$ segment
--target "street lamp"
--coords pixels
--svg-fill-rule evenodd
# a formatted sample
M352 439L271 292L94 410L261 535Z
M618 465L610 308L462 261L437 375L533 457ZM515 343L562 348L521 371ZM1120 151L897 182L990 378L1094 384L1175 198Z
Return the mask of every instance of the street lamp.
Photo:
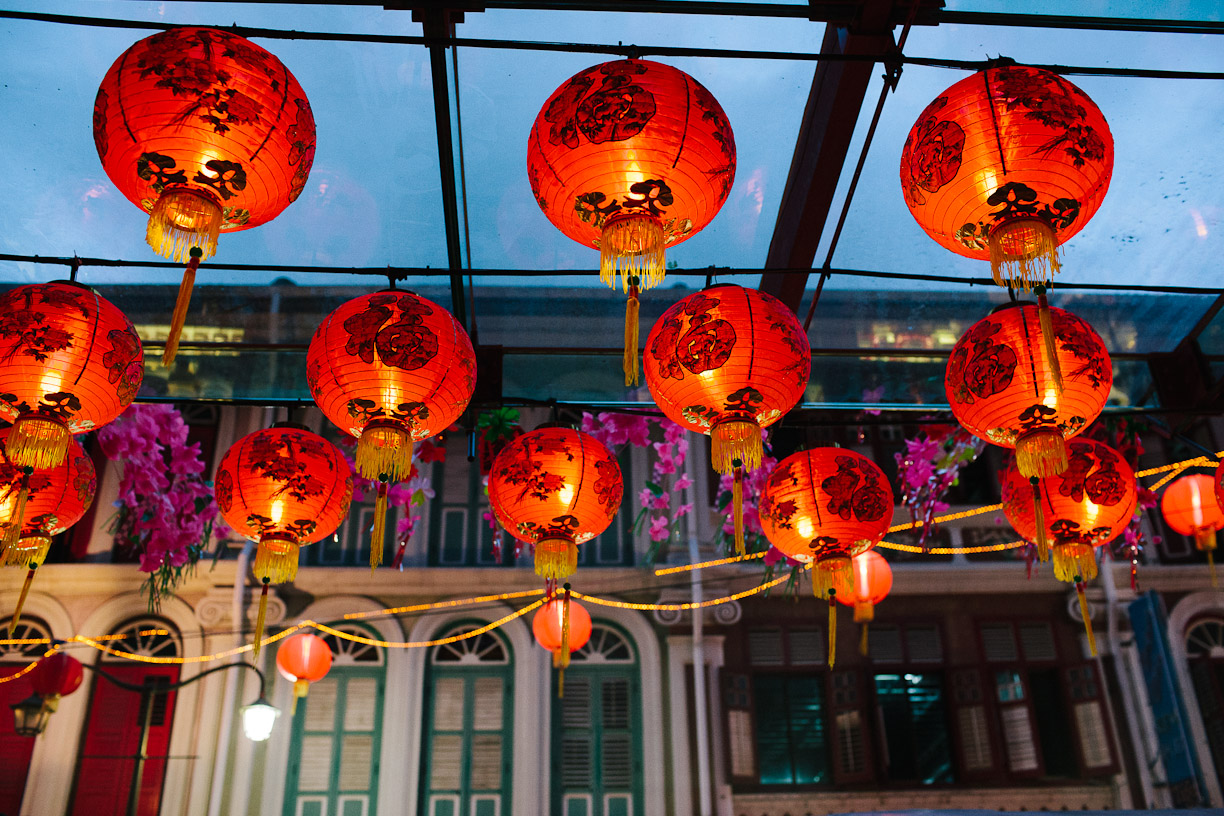
M15 730L18 736L34 737L43 732L54 709L46 704L44 699L35 694L31 694L30 696L9 706L14 711Z
M243 730L246 737L255 742L262 742L267 740L271 735L275 722L281 714L280 710L271 705L261 693L260 697L253 703L241 708Z

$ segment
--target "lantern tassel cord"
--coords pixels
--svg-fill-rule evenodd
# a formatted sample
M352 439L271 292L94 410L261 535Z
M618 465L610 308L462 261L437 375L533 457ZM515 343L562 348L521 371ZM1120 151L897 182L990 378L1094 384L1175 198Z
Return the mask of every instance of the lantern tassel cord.
M1032 487L1035 530L1035 541L1038 559L1043 562L1049 559L1050 554L1041 493L1040 480L1034 477L1029 480Z
M869 643L868 639L869 631L869 624L864 622L861 626L861 630L859 648L860 655L867 657L869 650Z
M1052 323L1052 319L1045 286L1039 285L1035 288L1038 297L1039 317L1046 355L1052 381L1057 394L1061 395L1063 391L1063 383L1061 367L1057 352L1056 337Z
M735 550L738 557L743 557L746 553L743 514L743 467L739 460L735 460L734 476L732 496L733 504L733 523Z
M831 670L835 666L836 648L837 622L836 617L836 589L830 588L828 595L828 651L827 660L828 666Z
M1217 589L1218 585L1216 567L1214 560L1214 554L1213 550L1209 550L1206 552L1212 589Z
M1088 605L1085 593L1085 585L1078 574L1075 578L1075 583L1081 614L1084 624L1087 637L1090 654L1091 657L1097 657L1098 653Z
M29 494L29 482L33 469L29 467L24 467L16 502L15 508L9 520L9 525L0 544L0 553L3 557L0 562L17 563L16 557L25 515L25 510Z
M11 638L18 624L33 580L38 566L32 563L28 570L14 611L8 625L8 636Z
M564 672L570 661L570 619L571 587L567 582L564 586L562 606L562 621L559 654L558 698L562 699L564 695Z
M267 601L270 582L266 577L263 581L260 598L256 622L252 651L253 659L258 659L263 640L266 619Z
M638 360L639 344L639 277L635 275L630 278L626 306L624 332L623 370L625 377L625 385L629 387L638 385L640 381Z
M191 247L190 252L190 260L184 271L180 285L162 357L162 365L167 368L174 363L192 294L196 275L203 254L199 247Z
M379 485L375 505L374 516L371 534L369 563L372 571L382 564L384 543L386 532L386 523L388 504L388 482L385 478L380 477Z

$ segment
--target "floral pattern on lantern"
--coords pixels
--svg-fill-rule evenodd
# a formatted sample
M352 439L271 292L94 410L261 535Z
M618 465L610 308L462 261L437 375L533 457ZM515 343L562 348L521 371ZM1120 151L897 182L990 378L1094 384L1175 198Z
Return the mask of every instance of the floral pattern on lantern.
M567 427L544 427L526 433L509 441L494 460L488 486L489 500L497 521L516 538L534 545L536 574L551 580L563 580L576 570L578 546L602 533L611 523L620 505L623 489L622 475L616 459L606 447L589 435Z
M60 465L68 453L70 437L103 426L117 417L134 400L144 378L143 348L132 324L121 311L90 288L66 280L16 287L0 296L0 388L0 417L15 424L5 440L6 452L15 464L42 470Z
M1048 346L1044 342L1038 306L1030 303L1013 303L1002 306L969 328L954 346L945 371L945 390L954 415L967 431L998 446L1016 449L1020 471L1027 476L1048 476L1061 472L1067 463L1065 440L1083 431L1099 414L1107 401L1112 383L1112 362L1099 336L1085 321L1062 309L1050 308L1054 353L1061 376L1055 375Z
M991 261L996 283L1012 282L1024 288L1048 281L1059 268L1056 248L1079 231L1098 210L1108 189L1113 167L1113 143L1109 128L1099 109L1083 91L1054 72L1021 65L999 65L955 83L926 107L909 133L901 155L900 180L907 206L923 230L944 247L963 256Z
M205 259L214 253L219 232L248 229L273 219L300 195L307 181L315 151L315 123L308 100L298 81L273 54L237 34L212 28L182 27L161 32L136 42L116 60L103 79L96 98L93 115L93 136L101 162L115 186L131 201L150 215L147 237L151 246L163 255L184 262L190 247L198 247Z

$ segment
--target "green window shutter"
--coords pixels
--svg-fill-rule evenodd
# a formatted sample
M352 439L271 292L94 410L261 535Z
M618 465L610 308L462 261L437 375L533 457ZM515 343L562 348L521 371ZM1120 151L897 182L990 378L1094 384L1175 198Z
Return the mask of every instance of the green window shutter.
M430 697L425 762L427 789L423 791L424 812L429 816L477 816L488 813L497 816L503 813L509 796L510 741L508 735L512 700L507 666L435 670L430 679Z
M608 816L612 813L632 814L640 811L642 797L640 747L641 713L633 670L602 665L597 668L572 664L566 675L564 697L555 703L553 745L554 756L553 811L568 816Z

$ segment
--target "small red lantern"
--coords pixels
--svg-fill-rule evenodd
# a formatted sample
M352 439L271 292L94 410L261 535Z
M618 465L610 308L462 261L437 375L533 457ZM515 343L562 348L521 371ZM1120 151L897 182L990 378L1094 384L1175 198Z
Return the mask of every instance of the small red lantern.
M83 670L80 661L61 651L57 651L38 660L28 676L34 693L52 705L52 710L62 696L68 696L79 688L83 680Z
M5 441L6 453L15 465L40 470L56 467L64 461L72 435L96 429L115 419L133 400L142 383L144 371L142 346L132 324L120 310L89 288L74 282L59 281L17 287L0 296L0 338L6 350L0 361L0 417L15 424Z
M320 681L330 670L334 657L326 641L312 633L300 633L287 638L277 651L276 662L279 672L294 684L294 694L291 713L295 713L298 699L306 697L311 683Z
M564 684L564 671L569 665L571 655L585 646L592 635L592 622L589 612L580 604L570 598L570 591L566 588L562 598L554 598L542 605L533 618L532 630L537 643L553 655L553 667L559 670L558 697L563 696Z
M990 68L957 82L927 106L909 133L902 153L900 169L901 184L908 207L924 231L944 247L960 255L990 261L996 283L1024 287L1047 283L1059 269L1056 248L1079 231L1100 207L1109 185L1113 164L1113 142L1107 123L1098 108L1084 92L1057 74L1039 68L1010 64Z
M851 559L873 548L887 533L893 517L893 500L887 477L873 461L851 450L836 448L818 448L793 454L777 464L761 493L759 515L763 530L774 547L793 559L811 564L813 592L819 598L829 600L829 663L833 665L836 639L835 598L854 596L854 576Z
M568 237L601 251L601 279L615 289L618 275L629 297L624 365L627 385L637 385L637 293L662 281L665 273L664 247L682 242L704 228L718 212L732 188L736 166L735 138L722 107L704 86L677 68L650 61L630 59L604 63L579 72L554 92L538 114L528 139L527 170L533 194L547 218Z
M254 649L257 655L262 642L268 587L271 582L283 583L296 578L300 547L321 540L335 532L348 512L352 491L352 473L342 453L331 442L301 426L285 423L244 436L227 451L218 468L214 487L215 499L226 521L236 532L258 543L254 567L255 575L263 582Z
M10 638L17 625L37 568L45 561L50 548L52 537L66 530L80 520L91 505L97 489L94 464L75 439L70 437L68 454L59 465L42 470L20 467L0 449L0 564L27 569L27 573L14 613L9 622ZM0 430L0 442L5 446L16 431L15 427Z
M1057 475L1067 467L1066 439L1080 433L1099 415L1108 398L1112 382L1112 364L1102 340L1085 321L1062 309L1049 308L1054 348L1042 342L1040 308L1030 303L1012 303L1002 306L969 328L954 346L946 369L945 390L954 414L963 427L976 436L1001 447L1014 448L1020 473L1029 478Z
M622 475L616 459L602 443L585 433L566 427L543 427L510 440L494 460L488 487L490 504L499 523L515 537L534 545L536 574L551 580L564 580L576 570L578 546L602 533L611 523L620 505L623 489Z
M1217 546L1216 531L1224 528L1224 513L1216 499L1216 487L1219 477L1219 473L1215 479L1203 474L1189 474L1181 477L1169 484L1161 498L1161 509L1163 517L1167 524L1181 535L1194 537L1197 549L1207 553L1213 583L1215 587L1214 552Z
M300 195L307 181L315 153L315 124L309 103L298 81L273 54L244 38L224 30L186 26L161 32L136 42L115 61L101 83L93 110L93 133L98 155L113 184L134 204L150 214L145 238L157 253L181 262L192 256L179 296L164 359L166 365L173 361L198 262L215 253L219 232L249 229L273 219Z
M860 654L868 655L868 625L874 618L874 606L885 599L891 590L893 579L891 568L885 558L874 549L859 554L853 558L851 567L853 578L850 595L836 595L836 600L844 605L854 607L854 621L861 624Z
M325 415L342 430L358 438L356 461L358 471L364 478L380 481L371 550L371 568L382 563L388 484L410 477L414 440L424 440L448 428L459 418L472 397L476 380L476 360L470 340L460 323L448 311L412 293L389 290L352 299L327 316L313 335L307 354L307 382L313 398Z
M685 428L711 436L712 465L719 474L735 474L735 534L737 549L743 555L742 492L740 485L744 471L759 468L762 454L761 429L774 423L801 400L809 378L811 363L810 345L794 313L772 295L731 284L721 284L686 297L668 309L650 329L644 357L646 382L658 406L668 418Z
M1058 580L1075 583L1092 652L1095 656L1095 645L1083 585L1098 575L1096 549L1120 535L1130 523L1137 505L1137 484L1133 470L1121 454L1100 442L1090 439L1074 439L1069 444L1069 465L1062 473L1034 482L1024 476L1013 461L1000 475L1004 515L1022 537L1037 544L1040 558L1045 559L1045 542L1049 541L1054 573Z

